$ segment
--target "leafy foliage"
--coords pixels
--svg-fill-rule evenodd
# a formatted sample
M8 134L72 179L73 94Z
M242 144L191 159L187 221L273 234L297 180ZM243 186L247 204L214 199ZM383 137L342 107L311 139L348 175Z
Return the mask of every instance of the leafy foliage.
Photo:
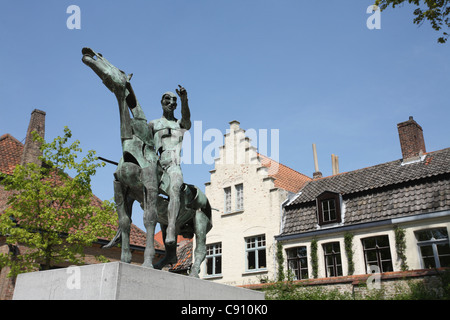
M401 228L397 225L395 225L394 228L396 244L396 251L401 263L401 270L404 271L408 270L409 268L406 262L406 247L405 230Z
M313 278L317 278L318 276L318 242L316 238L314 238L311 242L311 258L312 274Z
M430 22L433 29L439 31L444 27L450 27L450 21L448 16L450 12L450 0L380 0L376 0L375 5L379 6L382 11L388 7L392 6L394 8L399 5L404 4L406 1L411 4L417 6L414 12L415 17L413 21L416 24L421 25L426 19ZM438 38L438 43L446 43L448 36L448 32L443 32L442 36Z
M348 275L353 275L354 271L353 253L353 240L354 236L352 233L348 232L347 231L344 235L345 253L346 251L348 266Z
M40 268L47 269L59 263L81 264L84 248L90 245L100 237L111 237L116 221L113 204L107 201L101 203L93 197L90 184L91 178L96 172L97 168L106 165L95 158L95 152L91 150L82 160L77 162L78 155L83 151L79 146L79 140L65 146L72 135L68 127L64 127L64 137L58 137L48 144L37 134L33 131L33 139L41 145L42 157L41 155L42 167L32 163L23 166L17 165L12 175L0 174L0 184L4 185L5 190L13 192L8 201L8 207L0 217L0 234L6 236L6 242L10 248L9 253L0 254L0 268L10 266L10 276ZM66 171L74 172L73 178L68 175ZM16 250L19 244L21 249L19 254Z

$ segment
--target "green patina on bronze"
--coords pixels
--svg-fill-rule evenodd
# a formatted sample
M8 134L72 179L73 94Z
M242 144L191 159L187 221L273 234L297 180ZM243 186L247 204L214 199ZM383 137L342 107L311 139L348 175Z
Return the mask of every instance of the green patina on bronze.
M163 114L161 118L148 122L144 113L136 97L130 82L132 74L128 75L114 66L100 54L89 48L82 48L82 62L90 67L102 80L104 84L117 98L119 109L121 142L123 153L114 176L114 195L119 221L119 228L116 235L106 247L110 247L122 240L121 262L131 262L130 235L132 208L134 201L138 201L144 211L144 224L147 234L147 238L143 266L161 269L164 265L177 263L176 248L176 238L180 234L188 238L196 237L196 245L193 264L190 275L198 278L200 267L206 255L206 235L212 227L211 220L211 207L204 193L195 186L184 183L180 165L183 134L191 128L190 113L186 89L181 86L176 90L181 102L181 119L177 120L174 115L177 104L177 96L171 92L164 93L161 100ZM165 258L153 265L155 253L154 244L154 234L157 221L161 225L166 251Z

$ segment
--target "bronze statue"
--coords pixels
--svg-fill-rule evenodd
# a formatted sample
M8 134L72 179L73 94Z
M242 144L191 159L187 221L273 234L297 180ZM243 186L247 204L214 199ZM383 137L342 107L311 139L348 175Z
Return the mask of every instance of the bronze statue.
M120 127L123 155L114 174L114 194L119 220L119 228L117 234L105 248L111 247L121 239L122 243L121 261L131 263L130 234L132 207L134 201L138 201L144 211L144 224L147 234L146 246L143 266L161 269L164 265L177 263L176 242L178 233L188 238L196 237L196 245L193 264L190 275L198 278L200 266L206 255L206 234L211 228L211 207L205 195L197 187L184 183L180 165L180 155L184 131L190 128L190 113L187 101L187 91L181 85L176 91L180 98L182 106L181 112L182 118L178 121L174 116L174 111L177 105L175 93L167 92L162 97L161 103L163 110L163 116L148 123L144 113L136 98L130 82L132 75L128 75L114 66L100 54L89 48L82 48L82 61L100 77L107 88L115 94L119 105ZM152 264L155 255L154 242L154 234L157 221L161 225L166 251L165 257L156 264Z

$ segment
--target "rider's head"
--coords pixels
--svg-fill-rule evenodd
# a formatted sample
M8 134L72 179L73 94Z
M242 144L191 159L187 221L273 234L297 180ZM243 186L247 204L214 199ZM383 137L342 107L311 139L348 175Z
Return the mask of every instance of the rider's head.
M170 92L167 92L162 95L161 104L162 107L165 112L171 112L175 110L177 106L177 97L174 93Z

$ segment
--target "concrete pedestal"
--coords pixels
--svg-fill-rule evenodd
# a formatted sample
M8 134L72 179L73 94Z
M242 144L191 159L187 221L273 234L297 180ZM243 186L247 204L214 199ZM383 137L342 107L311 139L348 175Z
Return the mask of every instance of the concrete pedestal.
M13 299L18 300L125 300L129 299L138 300L259 300L264 300L264 293L246 289L215 283L208 281L167 272L119 262L113 262L104 264L99 264L20 274L17 279Z

